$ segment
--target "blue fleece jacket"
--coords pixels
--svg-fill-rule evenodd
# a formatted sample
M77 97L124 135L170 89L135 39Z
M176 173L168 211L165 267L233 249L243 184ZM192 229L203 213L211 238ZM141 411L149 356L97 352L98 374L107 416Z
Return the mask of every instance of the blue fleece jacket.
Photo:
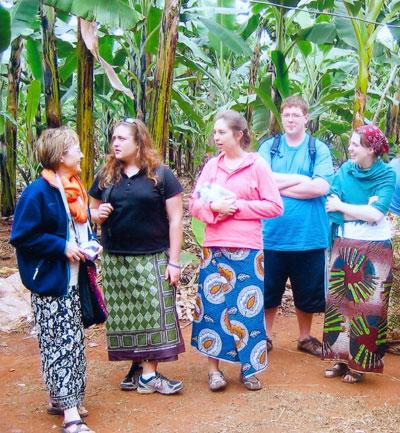
M70 273L68 260L64 253L69 234L68 223L68 218L60 191L41 177L26 188L18 201L15 212L11 235L11 244L16 247L17 257L21 279L25 287L35 293L45 296L65 296L68 292Z

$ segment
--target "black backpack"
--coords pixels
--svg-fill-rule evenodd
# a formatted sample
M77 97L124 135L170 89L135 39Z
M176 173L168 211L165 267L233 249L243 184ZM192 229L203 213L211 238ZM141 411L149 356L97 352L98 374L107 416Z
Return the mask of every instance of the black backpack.
M309 172L311 176L313 175L316 158L316 138L311 135L309 136L308 145L308 150L310 159L310 163ZM270 150L271 162L271 167L272 165L272 161L273 159L276 155L280 157L282 156L279 151L279 149L281 141L281 134L275 134L273 142Z

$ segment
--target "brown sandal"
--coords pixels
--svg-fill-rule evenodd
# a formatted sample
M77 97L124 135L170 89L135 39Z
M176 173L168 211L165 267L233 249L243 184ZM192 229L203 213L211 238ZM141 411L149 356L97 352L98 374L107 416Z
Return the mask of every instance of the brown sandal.
M57 403L49 403L49 405L47 408L47 413L50 415L56 415L60 416L64 415L64 410L59 407ZM89 415L88 411L85 407L81 406L78 407L78 412L81 418L85 418Z
M90 433L94 433L94 431L89 428L86 424L86 423L79 419L80 420L75 420L65 423L62 424L61 429L61 433L83 433L85 432ZM73 426L76 426L76 429L72 431L67 429Z
M344 363L335 363L332 367L325 369L324 373L324 377L327 378L332 378L339 377L343 376L349 371L347 365Z
M297 345L297 349L315 356L321 357L322 353L322 345L320 341L316 338L311 336L303 340L299 340Z
M343 376L342 381L343 382L349 384L354 384L360 382L360 381L363 377L363 373L353 372L355 371L348 370L346 374Z

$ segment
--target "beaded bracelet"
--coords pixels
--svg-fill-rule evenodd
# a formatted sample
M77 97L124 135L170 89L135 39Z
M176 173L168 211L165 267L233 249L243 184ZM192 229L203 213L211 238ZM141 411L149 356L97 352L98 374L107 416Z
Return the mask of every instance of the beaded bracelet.
M181 269L181 266L179 265L174 264L170 262L168 262L168 266L170 266L177 269Z

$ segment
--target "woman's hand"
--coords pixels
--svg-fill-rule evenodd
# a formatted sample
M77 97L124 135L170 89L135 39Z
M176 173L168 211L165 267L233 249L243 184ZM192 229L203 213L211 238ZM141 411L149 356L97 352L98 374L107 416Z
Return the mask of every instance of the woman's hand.
M167 267L165 273L165 279L168 280L171 285L176 286L180 279L181 273L181 269L177 266L179 265L173 266L167 263Z
M369 205L371 205L379 200L379 197L375 195L376 196L373 196L369 197L368 204Z
M238 209L235 198L224 198L212 202L210 203L210 207L213 212L215 212L219 213L219 219L225 219L222 217L225 217L233 215Z
M112 205L109 203L104 203L100 204L97 210L97 218L101 225L108 217L112 213L113 209Z
M327 212L335 212L337 211L342 212L342 205L343 203L337 195L333 195L333 194L327 197L325 208Z
M85 257L83 253L78 246L67 241L66 249L65 254L71 263L77 262L81 261L79 260L85 261Z

